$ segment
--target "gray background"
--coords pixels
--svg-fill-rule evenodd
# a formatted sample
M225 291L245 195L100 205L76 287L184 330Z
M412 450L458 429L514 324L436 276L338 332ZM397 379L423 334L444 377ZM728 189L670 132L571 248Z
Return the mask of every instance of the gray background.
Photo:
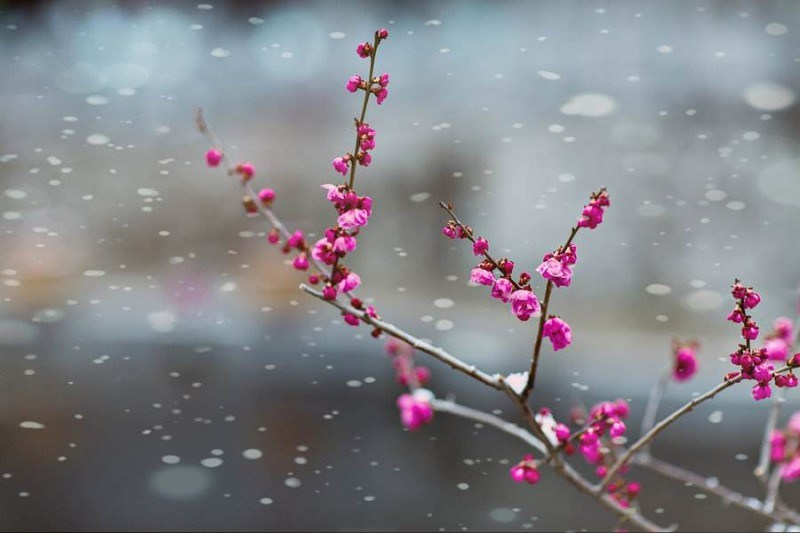
M382 349L365 330L342 326L337 312L297 292L298 277L264 241L265 221L243 217L237 183L203 165L204 140L193 128L192 109L199 104L236 159L252 160L258 170L258 183L278 190L277 212L292 226L319 233L335 217L318 185L337 180L329 161L351 147L352 121L361 101L343 90L347 77L366 68L353 49L381 25L391 30L377 64L392 75L389 99L367 115L378 134L373 166L358 173L357 188L375 199L374 216L350 260L384 317L494 373L525 369L535 329L466 281L474 260L468 247L443 239L438 199L449 199L499 255L508 255L529 271L564 238L591 190L607 185L613 201L601 228L578 236L579 261L572 287L556 291L554 309L575 327L574 345L557 355L545 349L536 404L552 406L562 417L571 406L624 396L632 401L631 433L674 337L700 339L701 375L689 384L672 387L665 402L671 408L714 385L730 367L724 358L736 345L737 329L726 323L728 287L735 275L763 291L757 316L764 327L778 315L794 316L797 284L800 159L797 147L800 10L795 2L335 2L247 3L245 2L65 2L0 4L0 506L3 529L609 529L614 518L549 473L536 488L512 484L506 471L527 450L492 430L441 415L417 435L402 431L393 401L400 392ZM698 410L664 435L655 452L756 496L762 492L750 475L767 403L754 404L743 387ZM643 472L642 510L661 523L716 530L764 528L764 522ZM506 400L431 362L437 394L514 417ZM216 456L224 463L211 469L200 462ZM260 460L243 458L246 449L261 450ZM23 421L39 422L45 429L22 429Z

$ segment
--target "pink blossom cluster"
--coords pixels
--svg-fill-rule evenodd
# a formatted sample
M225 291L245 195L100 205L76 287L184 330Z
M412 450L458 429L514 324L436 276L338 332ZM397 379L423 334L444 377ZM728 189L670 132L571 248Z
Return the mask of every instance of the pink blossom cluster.
M548 253L544 256L543 261L535 270L546 280L551 281L557 287L569 287L573 274L571 266L577 262L576 245L570 244L565 251L558 250L552 253Z
M780 474L784 481L795 481L800 478L800 412L796 412L790 418L785 428L781 430L774 430L770 436L770 460L781 467Z
M551 342L554 351L558 351L570 345L572 341L572 329L566 322L559 317L551 315L543 325L543 336L547 337Z
M434 412L431 404L432 394L425 389L416 389L415 392L402 394L397 400L397 405L400 411L401 424L411 431L416 430L428 423L433 419Z
M370 94L375 96L377 105L381 105L388 96L389 74L385 73L372 77L372 67L374 63L375 53L381 41L388 37L388 30L382 28L375 32L374 43L365 42L357 45L357 53L359 57L371 59L370 75L365 80L359 75L354 75L348 78L346 88L349 92L354 93L359 90L367 91L365 98L365 105ZM347 153L332 160L332 164L335 170L345 176L350 170L350 165L356 163L367 168L372 162L371 150L375 148L374 136L376 132L367 123L363 123L363 113L360 121L356 119L357 139L355 154Z
M733 364L741 368L740 372L729 373L726 378L731 379L740 376L744 379L757 381L751 393L756 402L770 397L772 393L771 384L780 387L795 388L798 384L798 379L791 370L788 374L776 374L774 365L768 361L773 360L779 360L781 355L785 358L788 354L789 348L787 341L785 351L782 346L767 346L757 349L751 347L751 342L757 338L759 333L759 328L748 312L759 304L761 300L760 295L750 287L746 287L736 280L732 288L732 295L736 302L735 309L728 315L728 320L742 325L741 333L745 343L740 344L737 350L730 355L730 359ZM776 322L776 330L768 340L786 338L791 339L791 323L787 325L784 318ZM797 353L788 363L793 366L800 361Z
M620 399L615 402L606 401L594 405L588 414L589 428L579 436L579 451L590 464L602 464L607 457L608 452L603 452L602 439L606 434L612 439L623 436L626 430L623 420L629 413L629 406L625 400Z
M537 468L536 461L532 455L525 455L522 460L511 468L509 472L512 479L517 483L526 482L530 484L536 484L540 478L540 474Z
M692 341L687 343L682 344L676 341L673 345L673 353L672 380L679 382L684 382L689 380L698 372L697 351L699 347L698 343Z
M585 228L594 229L602 222L605 208L611 205L608 193L605 189L601 189L599 192L592 194L590 201L584 208L581 216L578 220L577 225L580 228Z

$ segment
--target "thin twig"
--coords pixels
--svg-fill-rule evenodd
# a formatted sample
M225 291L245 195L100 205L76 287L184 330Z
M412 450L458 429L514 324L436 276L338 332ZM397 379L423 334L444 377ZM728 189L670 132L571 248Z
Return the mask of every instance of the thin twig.
M770 446L771 436L777 424L777 420L782 406L785 401L785 388L780 388L773 399L771 407L765 427L761 443L759 461L754 471L754 475L763 483L768 482L770 459Z
M800 524L800 517L795 512L782 510L767 512L763 502L757 498L746 496L721 484L714 478L706 478L694 472L651 456L640 454L633 458L632 462L637 465L650 470L660 475L695 487L705 492L719 497L723 502L751 512L762 517L778 522L786 522L794 524Z
M522 393L522 397L526 402L535 385L535 381L536 377L543 338L543 332L544 324L546 320L551 296L554 283L549 279L546 286L544 301L543 299L541 306L541 314L531 360L531 364L528 375L528 379Z
M491 414L475 409L464 406L448 400L443 400L435 399L430 403L434 410L448 413L482 423L493 427L522 440L541 453L546 454L547 450L543 442L527 431L519 426L506 420Z
M598 492L602 491L613 478L622 466L630 460L630 458L662 431L681 417L692 410L700 404L714 397L719 393L743 380L743 376L741 374L731 379L728 379L704 394L692 400L662 420L657 424L647 433L639 438L615 463L608 471L602 482L596 487ZM787 371L792 367L786 366L774 372L776 375Z
M764 511L770 513L774 510L779 498L779 490L782 479L782 468L774 468L767 484L767 492L764 504Z
M651 532L670 531L650 521L635 510L623 508L607 494L599 495L594 493L592 485L568 464L558 459L554 463L554 470L568 482L584 493L595 499L604 507L613 512L619 517L645 531ZM449 413L489 425L518 438L541 452L545 451L545 444L527 431L514 424L493 415L457 404L454 402L442 400L434 400L431 405L435 410Z
M655 423L656 418L659 406L665 392L670 379L671 371L671 366L667 365L661 370L657 383L651 390L642 420L641 428L639 435L643 435L650 431ZM642 454L647 454L649 451L649 444L642 448Z
M305 284L301 284L299 289L347 313L354 315L360 320L376 328L389 335L407 343L416 349L430 355L454 369L467 375L497 390L505 390L499 375L490 375L466 363L442 349L434 346L422 340L387 322L371 317L366 313L336 299L330 300L325 299L322 293Z

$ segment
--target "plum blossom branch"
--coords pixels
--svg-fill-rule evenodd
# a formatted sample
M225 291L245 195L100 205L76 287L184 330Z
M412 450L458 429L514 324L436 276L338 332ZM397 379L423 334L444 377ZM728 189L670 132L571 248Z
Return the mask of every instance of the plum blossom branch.
M615 513L622 520L627 521L645 531L670 531L652 522L633 509L626 509L622 507L608 495L598 495L594 493L593 488L583 477L568 464L557 458L553 469L568 482L580 491L597 500L602 506ZM545 453L546 448L543 442L524 429L499 417L449 401L441 400L433 400L432 404L435 410L448 413L489 425L515 437L541 452ZM524 404L519 404L523 409L528 407Z
M704 394L693 399L656 424L653 428L635 442L616 462L608 471L604 479L597 487L598 492L605 488L622 466L629 461L632 456L637 453L640 449L651 441L662 431L702 403L714 397L721 392L744 380L744 376L740 374L736 376L726 380ZM791 370L792 366L786 366L774 372L775 375L780 375Z

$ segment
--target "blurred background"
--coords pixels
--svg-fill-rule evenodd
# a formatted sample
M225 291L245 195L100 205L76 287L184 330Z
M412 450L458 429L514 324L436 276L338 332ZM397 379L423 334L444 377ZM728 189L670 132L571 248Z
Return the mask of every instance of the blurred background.
M475 261L466 245L443 238L440 199L452 200L463 219L491 241L492 250L530 271L564 239L591 191L607 185L613 202L602 226L577 238L579 259L573 284L554 295L553 310L571 323L575 334L570 350L544 352L534 404L551 406L560 418L572 407L622 397L632 402L631 435L635 433L651 385L669 358L672 338L699 339L701 372L693 382L669 388L664 412L720 382L738 330L725 321L734 276L762 291L759 323L797 314L800 205L800 105L800 8L795 1L685 1L681 2L566 1L512 2L0 2L0 528L7 530L207 529L212 530L599 530L612 528L615 518L548 472L537 487L515 485L507 469L528 450L504 435L443 414L417 434L403 431L394 402L400 392L382 347L365 329L344 326L337 311L297 291L301 278L265 240L267 221L243 216L237 182L204 164L205 140L194 130L193 109L200 105L233 159L254 162L257 185L277 190L276 212L292 227L319 234L335 217L319 186L337 180L329 161L352 147L352 121L361 101L343 88L349 75L367 73L354 48L382 25L390 30L376 69L391 73L390 97L367 113L378 143L371 168L358 171L357 189L375 199L374 215L349 263L364 279L362 291L387 319L493 373L526 370L535 329L466 281ZM755 404L743 386L698 409L663 435L653 452L752 495L764 494L752 475L768 401ZM766 522L682 485L639 472L642 511L661 524L679 523L683 529L764 530ZM516 420L508 400L431 361L434 392ZM789 394L785 416L800 405L797 394ZM786 487L783 498L798 503L798 491Z

